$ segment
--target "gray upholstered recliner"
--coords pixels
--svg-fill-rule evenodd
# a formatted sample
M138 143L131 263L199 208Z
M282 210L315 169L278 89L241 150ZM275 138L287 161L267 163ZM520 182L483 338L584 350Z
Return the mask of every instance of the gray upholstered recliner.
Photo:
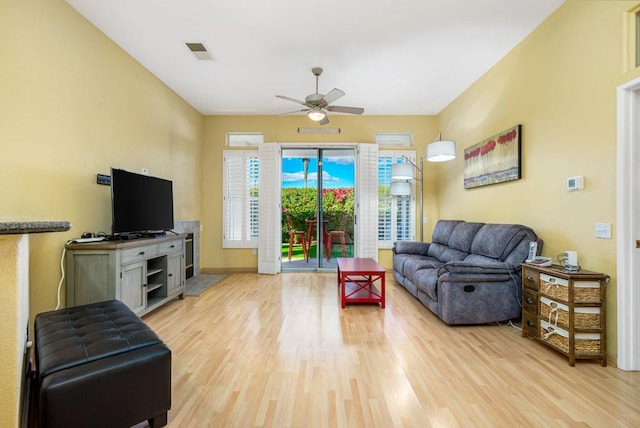
M538 242L538 253L543 245L530 227L514 224L496 224L474 223L457 220L441 220L436 224L431 242L397 241L393 249L393 273L395 280L413 295L425 306L449 324L479 324L510 320L521 316L521 264L527 258L530 241Z

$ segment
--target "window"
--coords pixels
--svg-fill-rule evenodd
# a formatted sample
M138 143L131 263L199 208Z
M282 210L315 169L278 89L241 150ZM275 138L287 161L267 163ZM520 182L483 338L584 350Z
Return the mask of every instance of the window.
M376 133L375 141L377 145L392 146L413 146L413 137L411 133Z
M223 248L257 248L258 238L258 219L259 171L258 150L235 150L223 152Z
M415 163L415 151L392 151L380 150L378 157L378 239L380 248L391 248L396 240L415 240L415 207L415 183L412 182L412 196L394 196L390 195L391 175L391 164L402 162L403 155Z
M253 146L258 146L264 143L264 137L263 133L233 132L229 132L226 136L227 145L232 147Z
M257 150L225 150L223 154L223 248L258 248L259 217L259 159ZM378 248L391 248L396 240L415 240L415 182L412 183L412 196L390 196L391 164L401 162L403 155L415 163L415 151L393 151L379 150L377 158L378 190Z

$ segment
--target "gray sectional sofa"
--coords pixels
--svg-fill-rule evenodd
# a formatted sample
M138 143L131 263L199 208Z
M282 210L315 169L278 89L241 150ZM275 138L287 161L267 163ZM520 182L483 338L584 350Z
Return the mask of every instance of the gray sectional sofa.
M405 288L425 306L448 324L481 324L515 319L521 316L521 264L527 257L531 241L538 242L538 254L542 247L542 242L530 227L514 224L491 224L467 222L459 220L440 220L435 226L431 242L397 241L393 249L393 275L396 281Z

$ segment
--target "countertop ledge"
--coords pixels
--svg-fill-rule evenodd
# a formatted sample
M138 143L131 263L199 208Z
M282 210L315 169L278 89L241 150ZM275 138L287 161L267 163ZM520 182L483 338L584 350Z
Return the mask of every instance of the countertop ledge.
M67 221L49 221L45 220L39 221L0 221L0 235L17 234L48 233L46 232L63 232L71 229L71 224Z

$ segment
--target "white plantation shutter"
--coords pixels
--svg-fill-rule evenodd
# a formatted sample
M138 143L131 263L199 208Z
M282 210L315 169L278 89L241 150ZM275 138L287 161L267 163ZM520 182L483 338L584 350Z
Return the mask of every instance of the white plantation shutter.
M260 170L258 155L247 158L247 175L246 179L248 191L247 200L248 198L248 210L245 218L246 226L248 233L248 238L253 242L257 242L259 237L259 186Z
M259 171L258 152L254 150L239 150L237 151L223 151L223 248L256 248L258 243L258 181Z
M392 217L393 210L392 206L394 198L390 195L389 188L391 181L391 166L394 161L394 156L386 151L380 151L378 157L378 184L379 188L378 201L378 238L379 244L382 248L391 247L393 242L392 233L393 215Z
M258 262L258 273L273 274L280 272L281 260L281 201L281 181L280 177L281 165L280 149L279 144L273 143L260 145L258 150L260 166L263 173L260 176L259 217Z
M411 180L412 190L412 196L391 196L389 190L391 182L391 167L393 163L403 162L403 155L415 163L415 151L395 151L381 150L378 155L378 178L379 182L378 203L378 239L380 248L391 248L396 240L415 240L415 227L416 191L415 180Z
M378 146L374 144L360 144L358 150L357 189L356 233L358 244L356 250L356 256L371 258L378 260L378 241L377 237L378 219Z

